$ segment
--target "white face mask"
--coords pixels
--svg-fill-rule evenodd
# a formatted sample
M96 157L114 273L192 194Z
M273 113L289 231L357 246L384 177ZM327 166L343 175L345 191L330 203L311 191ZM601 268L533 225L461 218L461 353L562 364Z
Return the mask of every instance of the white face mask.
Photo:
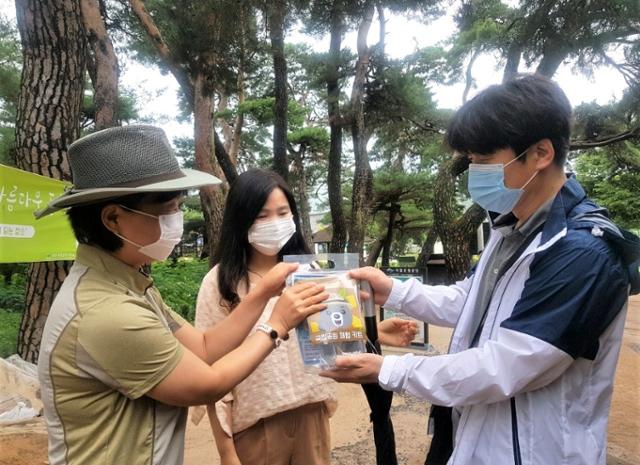
M264 254L270 256L276 256L284 246L291 238L296 231L296 226L292 216L283 219L267 221L253 224L248 233L248 241L255 249Z
M183 211L178 211L174 213L156 216L148 213L136 210L120 205L123 208L132 212L158 219L161 231L160 238L156 241L150 244L143 246L132 241L116 233L116 236L129 243L138 247L139 252L157 261L162 261L168 258L177 244L181 241L183 233Z

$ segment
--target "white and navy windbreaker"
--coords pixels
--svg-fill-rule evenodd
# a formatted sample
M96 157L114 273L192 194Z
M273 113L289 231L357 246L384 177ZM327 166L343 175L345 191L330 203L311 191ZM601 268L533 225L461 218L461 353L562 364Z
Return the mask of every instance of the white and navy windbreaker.
M621 343L629 291L639 290L638 268L640 253L638 238L620 230L607 219L606 212L588 200L576 179L570 177L555 199L543 228L496 284L488 309L478 346L470 349L474 307L485 260L481 257L475 273L452 286L426 286L415 280L395 282L386 306L398 309L428 323L455 327L449 354L435 357L408 355L385 357L378 381L385 389L409 393L437 405L456 407L461 414L455 425L454 450L447 465L605 465L607 424L615 370ZM487 246L486 255L496 246L498 234L493 234Z

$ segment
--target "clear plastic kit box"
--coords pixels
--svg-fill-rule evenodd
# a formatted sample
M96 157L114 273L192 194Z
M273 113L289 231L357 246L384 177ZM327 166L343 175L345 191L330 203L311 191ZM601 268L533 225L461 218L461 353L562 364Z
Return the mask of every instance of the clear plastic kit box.
M287 284L291 286L302 281L313 281L324 286L330 297L326 300L327 308L319 313L310 316L295 329L305 369L312 372L335 367L335 358L339 355L361 353L366 352L366 333L358 282L348 277L348 270L359 267L358 254L321 254L319 255L293 255L284 257L283 261L300 263L300 268L289 276Z

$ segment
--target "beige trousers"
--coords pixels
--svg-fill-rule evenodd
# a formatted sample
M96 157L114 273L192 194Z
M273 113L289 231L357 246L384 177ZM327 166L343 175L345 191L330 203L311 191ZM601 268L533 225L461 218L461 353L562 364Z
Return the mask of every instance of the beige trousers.
M318 402L283 412L262 420L247 429L235 434L233 438L237 454L242 465L329 465L331 461L329 418L324 402Z

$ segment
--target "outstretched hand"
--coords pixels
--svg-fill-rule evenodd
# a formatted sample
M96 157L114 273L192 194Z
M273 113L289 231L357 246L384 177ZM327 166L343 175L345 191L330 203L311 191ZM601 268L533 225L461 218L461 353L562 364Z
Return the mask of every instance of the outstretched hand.
M303 319L312 314L325 309L327 306L324 302L330 295L324 290L324 286L312 282L304 281L296 284L284 290L278 299L274 307L269 323L280 335L284 335L299 324Z
M396 317L392 318L386 319L378 323L378 340L380 344L398 347L407 346L415 339L417 332L417 323L414 321L405 320Z
M285 280L290 274L298 269L299 264L295 263L290 263L280 262L272 268L260 280L257 287L258 292L262 293L269 298L279 295L283 290L285 286Z
M338 356L336 359L336 368L331 370L324 371L319 374L321 376L333 379L339 382L344 382L364 384L377 383L383 360L383 356L372 354L357 354L351 355Z

